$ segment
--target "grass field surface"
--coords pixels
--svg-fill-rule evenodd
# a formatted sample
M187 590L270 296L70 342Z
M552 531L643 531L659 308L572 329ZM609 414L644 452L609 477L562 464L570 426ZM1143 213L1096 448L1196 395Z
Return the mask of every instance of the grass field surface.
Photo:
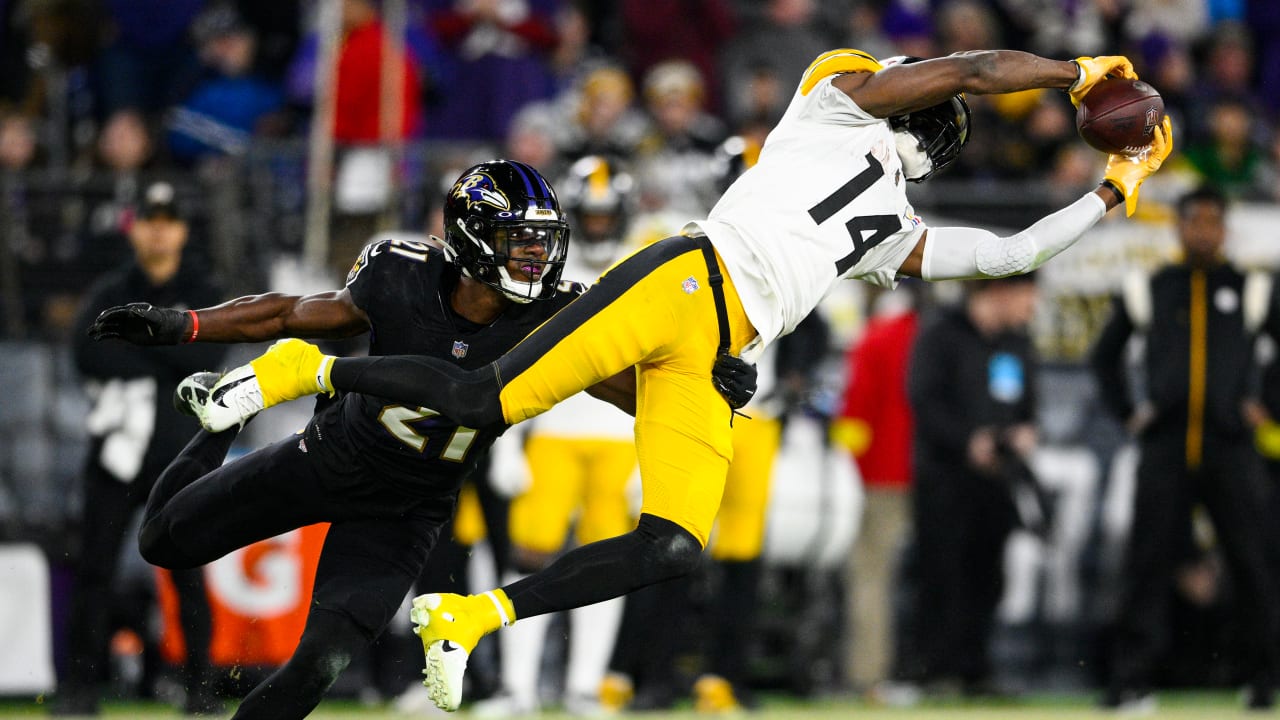
M851 700L800 701L789 698L766 698L759 710L740 716L746 720L945 720L1057 720L1123 718L1127 716L1100 711L1094 706L1095 697L1083 695L1061 696L1044 695L1015 700L988 703L964 701L946 702L928 702L909 708L878 707ZM1235 693L1164 693L1159 695L1159 710L1146 718L1177 720L1217 720L1221 718L1249 718L1272 717L1279 713L1245 713ZM325 702L310 718L315 720L399 720L410 718L468 718L465 708L457 713L401 714L386 706L367 706L347 701ZM106 703L102 718L178 719L187 717L167 706L155 703ZM0 718L21 718L46 716L46 709L37 700L0 700ZM709 718L687 709L672 712L627 714L620 717L684 720ZM572 716L548 711L538 716L543 720L569 720ZM220 717L230 716L230 710Z

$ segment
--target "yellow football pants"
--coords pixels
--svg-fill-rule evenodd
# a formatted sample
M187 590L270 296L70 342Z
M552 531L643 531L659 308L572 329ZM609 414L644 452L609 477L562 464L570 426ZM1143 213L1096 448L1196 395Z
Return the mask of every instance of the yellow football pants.
M530 487L512 501L510 509L510 532L512 543L519 547L543 553L553 553L561 550L576 513L577 519L575 536L579 545L622 535L635 527L626 496L627 484L636 467L635 445L629 440L551 437L535 435L528 439L525 448L531 474Z
M711 373L719 340L718 320L703 253L693 238L672 237L641 249L609 270L595 286L536 330L497 363L503 387L499 396L506 421L513 423L533 417L566 398L633 365L638 367L636 445L644 493L642 511L670 520L691 532L705 548L720 500L732 451L730 408L711 383ZM737 354L756 334L727 275L724 286L730 332L730 351Z
M773 467L781 442L781 422L769 417L754 415L751 419L740 417L735 420L733 431L733 459L729 466L722 500L710 549L710 556L717 561L746 561L758 558L762 550Z

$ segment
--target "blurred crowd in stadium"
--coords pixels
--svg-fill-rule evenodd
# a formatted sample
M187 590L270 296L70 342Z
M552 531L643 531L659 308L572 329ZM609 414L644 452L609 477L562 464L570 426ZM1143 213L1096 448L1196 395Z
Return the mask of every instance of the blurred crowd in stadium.
M91 405L70 351L89 286L134 256L133 226L149 220L147 189L167 182L190 232L183 267L217 279L228 297L273 289L297 293L335 287L362 247L379 234L440 234L439 198L463 167L495 155L529 162L557 184L573 220L574 246L588 272L703 215L755 155L813 57L834 47L925 57L987 47L1025 49L1051 58L1123 53L1162 95L1176 131L1176 153L1148 188L1133 227L1107 225L1036 276L1039 306L1033 318L1017 288L1002 287L995 325L1033 338L999 381L1036 389L1004 451L1024 459L1002 496L1017 503L1017 518L992 519L911 472L913 432L906 367L917 324L957 306L987 316L990 299L952 283L880 294L853 283L763 369L761 416L781 421L758 464L773 470L773 493L744 500L747 512L767 512L766 534L719 553L704 574L617 611L618 643L601 702L659 709L694 691L699 710L731 711L758 689L864 692L882 702L912 702L924 691L946 694L1092 688L1106 681L1135 473L1123 425L1106 413L1085 359L1129 270L1153 270L1175 254L1174 202L1197 185L1216 187L1232 201L1226 255L1253 270L1280 270L1275 228L1280 197L1280 4L1266 0L425 0L0 0L0 549L35 542L47 563L47 665L62 675L72 662L64 635L87 504L81 487ZM1019 227L1097 184L1106 157L1081 142L1065 92L1032 91L970 99L973 136L954 167L912 193L933 226L953 217L994 227ZM1169 588L1167 660L1148 683L1213 686L1251 683L1220 548L1197 511ZM178 604L125 541L114 597L110 675L123 695L164 695L162 661L182 658L172 638ZM310 537L242 561L241 602L217 597L211 651L215 665L271 665L298 627L297 608L276 597L269 616L294 616L280 638L245 644L225 634L251 635L253 603L254 564L280 551L305 567ZM504 678L493 647L479 658L472 696L520 696L503 710L528 710L560 683L581 696L605 666ZM393 697L411 685L422 656L399 626L362 673L350 672L337 693ZM454 533L459 548L487 543L502 573L537 566L511 560L506 527L487 529L473 498L464 501ZM518 448L497 451L492 473L499 507L520 494L529 475ZM651 608L674 602L690 610L661 648L651 647ZM913 518L972 539L964 527L1004 528L961 550L936 533L912 532ZM549 639L502 650L564 656L574 647ZM52 676L0 684L17 695L53 690ZM893 417L868 418L857 401L882 392ZM1263 453L1280 458L1280 431L1260 420ZM460 552L438 578L458 578L469 553ZM245 446L289 419L251 426ZM973 602L944 608L938 594L955 591ZM720 616L746 625L717 627Z

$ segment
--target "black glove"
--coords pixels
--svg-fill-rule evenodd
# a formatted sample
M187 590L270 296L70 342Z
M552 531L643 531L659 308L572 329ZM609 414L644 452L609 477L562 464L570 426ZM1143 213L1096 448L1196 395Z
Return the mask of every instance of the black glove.
M756 366L747 362L739 357L726 353L718 353L712 372L713 383L718 392L722 395L733 410L740 409L748 403L756 392L758 375Z
M146 303L132 303L127 305L113 307L103 311L89 328L87 333L95 340L118 338L134 344L147 346L162 345L177 345L187 340L191 334L192 320L189 313L168 308L159 308Z

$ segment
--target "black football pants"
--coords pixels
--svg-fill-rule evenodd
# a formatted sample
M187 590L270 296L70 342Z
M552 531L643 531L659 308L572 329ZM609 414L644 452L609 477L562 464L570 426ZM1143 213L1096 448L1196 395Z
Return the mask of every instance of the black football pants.
M184 567L210 562L235 549L305 525L331 522L318 564L308 623L293 657L249 694L234 718L303 718L314 708L355 654L382 633L419 575L442 526L453 510L453 499L434 501L412 500L377 481L359 463L319 442L304 443L298 434L219 467L233 432L214 435L201 431L162 476L149 501L140 540L144 557L158 565Z
M1212 521L1236 589L1246 647L1242 648L1248 683L1271 685L1275 678L1277 643L1280 636L1280 611L1271 573L1266 522L1267 498L1261 463L1247 436L1236 439L1205 437L1202 465L1198 471L1187 470L1183 435L1172 431L1142 439L1131 525L1122 578L1120 611L1112 657L1111 687L1115 690L1145 690L1151 687L1156 663L1168 645L1169 594L1177 564L1187 559L1176 550L1183 547L1193 503L1202 502Z

